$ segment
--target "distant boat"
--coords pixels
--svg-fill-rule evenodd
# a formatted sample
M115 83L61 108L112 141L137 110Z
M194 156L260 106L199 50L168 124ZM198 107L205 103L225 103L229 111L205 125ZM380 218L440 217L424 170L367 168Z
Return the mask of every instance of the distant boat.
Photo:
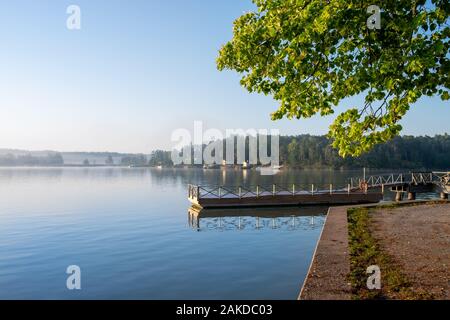
M209 165L205 164L203 165L203 169L216 169L220 168L220 166L216 164Z
M155 167L158 169L162 169L162 165L159 165Z
M274 166L260 166L255 169L258 170L265 170L269 169L278 170L282 169L283 166L281 165L278 165Z
M272 175L276 174L281 170L282 166L278 165L276 166L269 166L265 167L261 166L256 168L257 171L261 171L259 172L263 175Z

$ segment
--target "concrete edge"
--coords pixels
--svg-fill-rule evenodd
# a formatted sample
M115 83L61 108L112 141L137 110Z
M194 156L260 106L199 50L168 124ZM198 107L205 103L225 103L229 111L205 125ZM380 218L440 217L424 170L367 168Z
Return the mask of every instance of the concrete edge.
M319 245L320 241L322 237L329 214L329 213L332 208L331 206L327 211L327 215L326 215L322 229L320 233L319 238L316 244L309 267L301 287L300 293L299 294L297 300L301 300L301 297L305 288L305 285L309 276L311 272L312 267L314 263L315 258Z
M302 288L298 297L299 300L347 300L351 299L351 287L347 277L350 272L350 266L348 240L348 232L347 211L350 206L340 206L338 207L330 207L319 239L316 246L307 275L304 280Z

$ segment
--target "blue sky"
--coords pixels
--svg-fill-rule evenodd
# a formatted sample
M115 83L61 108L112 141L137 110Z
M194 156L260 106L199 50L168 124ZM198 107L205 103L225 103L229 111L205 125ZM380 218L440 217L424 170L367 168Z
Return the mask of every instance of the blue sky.
M174 144L170 141L171 133L178 128L193 130L194 120L203 121L205 128L279 129L282 134L297 134L302 133L325 134L333 117L271 122L269 114L277 108L277 102L268 97L247 93L239 84L239 75L233 72L217 72L215 64L218 48L232 37L232 22L245 11L253 10L251 0L152 0L140 1L98 0L46 1L28 0L2 1L0 3L0 38L2 44L0 54L0 148L17 148L35 150L148 152L156 148L168 149ZM450 105L437 98L424 98L415 105L403 120L404 134L431 135L449 132ZM66 28L66 9L71 3L81 7L81 30L71 31ZM343 102L336 111L345 110L361 101L361 96Z

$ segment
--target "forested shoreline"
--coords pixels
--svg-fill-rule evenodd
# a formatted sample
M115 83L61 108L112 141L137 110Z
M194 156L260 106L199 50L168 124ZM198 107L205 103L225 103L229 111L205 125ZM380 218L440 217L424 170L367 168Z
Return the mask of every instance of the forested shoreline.
M344 168L359 168L363 167L385 169L450 169L450 138L448 134L432 136L399 136L386 143L377 145L373 150L357 158L349 157L343 158L339 156L337 151L331 147L331 141L325 136L300 135L294 136L279 136L279 146L280 164L285 167L302 169L323 168L339 169ZM23 151L19 154L15 154L11 151L0 153L0 166L62 166L66 165L95 166L134 166L138 167L153 166L173 167L171 151L161 150L155 150L150 155L138 154L127 154L104 152L91 153L87 152L76 152L68 153L51 151L35 153ZM79 163L68 162L67 157L76 157L80 158ZM248 137L246 143L246 160L249 160L248 149ZM226 146L224 142L224 154L226 154ZM195 166L191 163L183 165ZM238 166L243 164L235 162ZM96 160L91 160L94 155Z
M385 169L448 169L450 166L450 136L447 134L432 137L426 136L399 136L386 143L377 145L373 150L359 157L354 158L350 157L343 158L339 156L337 150L331 147L331 141L325 136L300 135L294 136L280 136L279 143L280 153L280 164L286 167L297 168L331 168L335 169L344 168L358 168L365 167ZM159 165L166 166L173 166L169 151L155 150L150 157L150 165L155 166ZM248 151L245 159L248 159Z
M446 134L432 137L424 136L415 137L409 136L396 137L387 143L376 145L373 150L359 157L354 158L350 157L343 158L339 156L337 151L330 146L330 140L324 136L315 136L305 135L293 137L280 137L280 162L291 167L307 167L356 168L361 167L382 168L390 168L394 169L399 168L440 168L442 169L450 167L450 136Z

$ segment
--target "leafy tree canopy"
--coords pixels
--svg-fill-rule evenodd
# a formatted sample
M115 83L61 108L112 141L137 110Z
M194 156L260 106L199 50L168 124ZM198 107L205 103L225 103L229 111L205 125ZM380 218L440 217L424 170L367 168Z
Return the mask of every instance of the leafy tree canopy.
M278 110L271 114L273 120L284 118L307 118L317 114L329 116L343 99L360 94L365 96L364 105L354 107L338 115L330 128L329 135L341 156L357 156L371 149L375 144L389 140L398 134L402 128L399 122L413 103L421 97L438 95L444 100L449 100L449 40L450 30L449 23L450 1L444 0L253 0L257 8L254 12L245 13L234 22L233 38L221 48L217 62L218 70L231 69L242 74L241 84L249 91L271 95L280 103ZM371 14L367 12L368 7L375 4L381 8L381 29L368 29L367 21Z

